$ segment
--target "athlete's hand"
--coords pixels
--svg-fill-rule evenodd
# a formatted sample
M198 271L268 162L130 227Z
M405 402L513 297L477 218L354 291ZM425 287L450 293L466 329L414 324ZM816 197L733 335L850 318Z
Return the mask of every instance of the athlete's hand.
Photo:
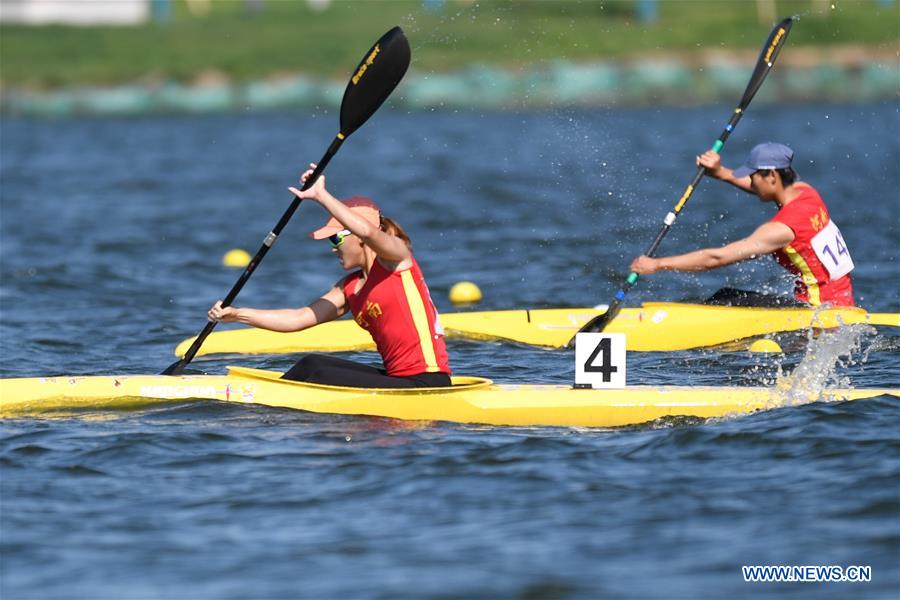
M708 150L701 155L697 156L696 160L696 164L703 167L706 175L718 179L720 178L720 172L722 169L720 154L712 150Z
M235 322L237 319L237 310L233 307L222 307L222 301L218 300L208 311L208 320L214 322Z
M297 198L304 199L312 199L318 202L326 191L325 184L325 175L320 175L311 187L304 191L294 187L288 188ZM300 180L303 185L307 180L311 177L316 167L316 163L310 163L310 168L302 174Z
M648 275L653 274L659 271L659 261L660 260L643 255L641 255L633 260L630 267L631 271L643 275Z

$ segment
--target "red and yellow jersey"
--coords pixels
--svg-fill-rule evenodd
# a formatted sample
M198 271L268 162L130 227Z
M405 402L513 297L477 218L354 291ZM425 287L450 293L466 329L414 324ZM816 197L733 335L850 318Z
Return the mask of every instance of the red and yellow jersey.
M826 303L836 306L854 306L850 272L854 266L848 249L839 230L832 220L824 203L815 189L807 185L801 185L799 196L778 211L771 221L785 224L794 232L795 238L790 244L774 253L774 257L779 264L795 275L795 298L814 306Z
M368 276L358 293L354 291L362 275L361 270L345 278L343 289L349 307L356 322L370 333L383 360L387 374L393 376L406 376L437 372L451 373L440 320L418 263L413 259L411 268L402 271L390 272L376 259Z

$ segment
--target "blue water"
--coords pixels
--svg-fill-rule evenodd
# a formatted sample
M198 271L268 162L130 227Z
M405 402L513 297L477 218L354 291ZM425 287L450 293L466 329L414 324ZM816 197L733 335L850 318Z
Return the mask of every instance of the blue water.
M850 403L815 403L722 420L678 419L641 427L607 430L416 424L201 401L140 405L116 411L85 411L66 418L5 420L0 432L0 598L428 598L749 597L775 592L784 597L895 597L900 585L900 399L884 396ZM317 160L337 130L337 114L321 113L0 122L0 377L158 372L174 360L174 345L203 328L207 306L226 293L240 273L221 266L221 256L234 246L255 251L291 199L286 190L308 161ZM348 140L328 170L329 188L338 195L370 194L408 230L440 311L451 311L446 292L458 280L474 280L485 294L479 309L593 305L610 301L632 257L646 248L694 172L693 157L715 140L733 107L721 105L690 108L503 113L382 111ZM854 256L856 299L872 311L898 312L900 122L897 103L860 105L760 105L749 112L724 149L725 163L736 166L756 142L772 139L794 146L799 173L821 191ZM629 384L766 385L799 368L817 368L828 381L859 387L900 387L900 343L896 329L842 337L849 354L837 363L796 351L784 356L699 351L629 354ZM328 249L304 236L326 219L320 208L303 205L236 301L237 305L302 306L342 275ZM736 239L769 217L771 208L717 182L704 181L661 248L665 254ZM573 353L449 340L454 371L510 382L571 382ZM641 279L627 301L702 299L723 285L786 292L790 284L769 260L698 275L667 274ZM740 566L754 564L871 565L870 583L744 584ZM192 372L224 373L226 363L285 370L297 356L229 356L196 359ZM347 353L350 358L376 363L372 353Z

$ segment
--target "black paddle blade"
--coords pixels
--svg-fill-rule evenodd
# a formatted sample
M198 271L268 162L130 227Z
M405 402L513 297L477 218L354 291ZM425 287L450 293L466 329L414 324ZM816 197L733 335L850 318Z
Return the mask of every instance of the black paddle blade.
M596 333L603 332L608 325L618 314L619 305L608 307L606 312L594 317L579 329L578 333ZM572 336L565 347L570 349L575 347L575 336Z
M346 138L367 121L388 97L403 78L410 64L411 52L408 41L400 27L396 26L382 36L365 55L348 84L343 97L340 116L341 134Z
M761 86L768 73L772 68L777 57L784 45L793 23L793 18L789 17L784 19L775 26L763 46L750 80L739 105L741 109L746 108Z
M162 375L180 375L183 371L186 365L184 359L177 361L172 364L160 373Z

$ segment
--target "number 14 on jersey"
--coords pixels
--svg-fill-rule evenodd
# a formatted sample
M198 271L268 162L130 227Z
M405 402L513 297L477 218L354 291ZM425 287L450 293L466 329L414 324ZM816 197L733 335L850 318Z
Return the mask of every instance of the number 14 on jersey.
M624 388L626 384L626 334L588 333L577 333L575 341L575 386L589 386L593 388Z

